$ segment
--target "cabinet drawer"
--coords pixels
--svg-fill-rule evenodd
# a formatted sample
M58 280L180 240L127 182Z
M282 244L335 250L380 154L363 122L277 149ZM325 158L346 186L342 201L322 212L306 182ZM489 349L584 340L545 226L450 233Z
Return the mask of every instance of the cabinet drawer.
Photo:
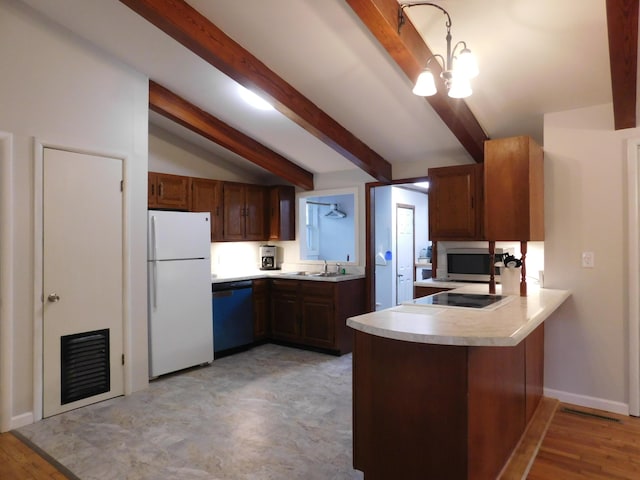
M308 295L313 296L332 297L334 292L334 284L329 282L313 281L301 281L301 288L303 296L307 296Z
M271 288L273 293L280 291L292 292L294 293L297 291L299 282L297 280L277 279L271 279Z

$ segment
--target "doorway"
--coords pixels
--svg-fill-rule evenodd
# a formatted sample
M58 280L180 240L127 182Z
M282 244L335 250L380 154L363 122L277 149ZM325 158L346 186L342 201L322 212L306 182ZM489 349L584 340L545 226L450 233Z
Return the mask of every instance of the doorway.
M396 204L396 273L396 304L399 305L406 301L413 299L414 270L415 258L415 248L414 225L415 207L411 205Z
M397 205L414 208L414 238L410 262L402 261L406 265L411 264L410 280L404 284L406 295L413 297L414 261L421 249L428 246L428 185L426 176L399 180L394 180L391 184L369 183L365 185L366 231L366 252L365 275L367 306L372 311L385 309L396 305L402 294L398 294L398 257L396 223Z
M124 312L123 268L124 262L123 191L123 159L44 147L42 156L42 410L45 417L124 394L124 358L123 354Z

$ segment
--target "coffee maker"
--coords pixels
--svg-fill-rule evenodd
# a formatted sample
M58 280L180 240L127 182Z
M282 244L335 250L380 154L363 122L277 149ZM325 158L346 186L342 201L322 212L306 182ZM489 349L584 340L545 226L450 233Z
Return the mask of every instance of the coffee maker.
M271 245L262 245L259 247L260 267L261 270L276 270L278 267L276 263L276 247Z

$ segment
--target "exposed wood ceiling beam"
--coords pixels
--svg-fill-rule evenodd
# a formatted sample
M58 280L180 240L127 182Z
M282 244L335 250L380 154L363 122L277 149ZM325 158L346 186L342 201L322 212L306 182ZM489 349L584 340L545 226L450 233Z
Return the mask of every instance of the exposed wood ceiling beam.
M237 130L155 82L149 81L149 105L150 109L239 155L301 188L305 190L313 190L314 186L313 174L293 163L260 143Z
M606 5L610 64L614 115L614 124L616 130L636 127L637 64L638 44L638 26L639 0L607 0Z
M424 68L426 60L433 55L428 47L409 19L405 17L406 22L398 34L398 11L399 5L397 0L346 0L350 6L408 77L413 82ZM439 82L438 94L425 98L476 162L482 162L484 157L484 142L488 137L471 111L463 100L453 99L447 96L444 84L437 75L441 72L433 70Z
M391 182L392 172L391 164L379 155L276 74L183 0L119 0L151 23L234 80L244 86L272 100L277 109L291 120L305 129L377 180L386 183Z

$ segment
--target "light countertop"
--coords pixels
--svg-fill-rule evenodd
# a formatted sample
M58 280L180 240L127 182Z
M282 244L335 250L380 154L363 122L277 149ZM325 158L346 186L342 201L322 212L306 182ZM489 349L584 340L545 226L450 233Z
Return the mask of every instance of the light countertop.
M326 277L318 276L301 275L294 271L289 271L274 270L264 271L256 270L258 271L229 273L219 274L212 274L211 283L218 283L265 278L280 278L310 281L335 282L339 282L357 279L365 278L365 274L353 273L349 273Z
M435 306L402 305L379 311L352 317L347 320L347 325L359 331L382 337L412 342L445 345L472 346L514 346L524 339L563 303L571 295L570 291L564 290L541 289L536 285L528 285L528 297L510 296L496 308L478 309L459 307ZM451 291L463 293L488 293L488 284L467 285ZM496 288L497 295L502 292L499 284Z
M467 286L480 285L489 285L485 283L480 284L478 283L464 282L443 280L439 280L432 278L427 279L414 281L414 286L423 287L429 287L448 288L453 289ZM487 289L488 292L488 286Z

